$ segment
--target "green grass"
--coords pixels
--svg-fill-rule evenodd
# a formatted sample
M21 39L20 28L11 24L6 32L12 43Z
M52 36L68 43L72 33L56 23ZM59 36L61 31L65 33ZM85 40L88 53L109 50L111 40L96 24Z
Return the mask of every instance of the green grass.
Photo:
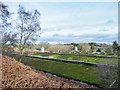
M60 59L75 60L84 61L96 63L108 64L113 65L117 65L118 64L118 60L113 58L105 58L93 57L81 56L67 55L58 55L52 54L40 53L36 53L31 55L44 56L46 57L53 56L53 58Z
M32 55L41 56L48 57L53 55L55 54L50 54L38 53L33 53L35 54L30 54Z
M97 84L101 86L107 87L106 86L110 85L110 83L107 83L101 80L98 79L101 78L97 75L102 73L98 72L100 71L99 68L91 66L85 65L81 65L69 63L63 62L52 61L43 59L33 58L20 57L16 56L15 59L19 61L21 58L21 62L27 65L36 69L42 70L53 73L64 76L72 78L79 80L82 80L83 81L92 83ZM116 75L116 70L111 70L111 72L114 72ZM114 74L113 77L115 80ZM103 68L102 72L104 70ZM112 75L112 73L110 74ZM109 78L108 79L109 81Z

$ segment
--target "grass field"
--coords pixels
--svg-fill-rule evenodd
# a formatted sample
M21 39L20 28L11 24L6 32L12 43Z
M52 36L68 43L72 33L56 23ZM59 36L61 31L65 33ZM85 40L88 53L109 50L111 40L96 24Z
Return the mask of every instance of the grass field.
M61 59L74 60L84 61L97 63L108 64L113 65L117 65L118 64L118 60L113 58L106 58L92 57L81 56L67 55L57 55L53 54L39 53L35 53L31 55L43 56L46 57L52 57L57 59Z
M105 76L106 70L107 69L101 68L85 65L81 65L69 63L63 62L52 61L48 60L35 58L21 57L16 56L15 59L19 61L21 58L21 62L29 66L39 70L43 70L48 72L55 73L55 74L64 76L72 78L79 80L82 80L83 81L92 83L97 84L100 86L109 87L109 86L114 80L115 79L116 79L117 70L113 69L108 70L111 75L107 76ZM104 75L103 78L106 78L102 80L102 77L99 75ZM107 80L109 81L106 81Z

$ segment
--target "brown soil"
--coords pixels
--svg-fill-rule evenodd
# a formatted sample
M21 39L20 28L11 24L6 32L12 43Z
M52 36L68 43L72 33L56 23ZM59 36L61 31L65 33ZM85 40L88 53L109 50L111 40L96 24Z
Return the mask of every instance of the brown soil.
M44 72L35 70L28 66L24 65L24 64L19 62L12 58L6 56L2 56L2 88L96 88L95 86L91 85L87 85L86 83L80 82L74 80L64 79L66 78L57 77L57 76L45 73Z

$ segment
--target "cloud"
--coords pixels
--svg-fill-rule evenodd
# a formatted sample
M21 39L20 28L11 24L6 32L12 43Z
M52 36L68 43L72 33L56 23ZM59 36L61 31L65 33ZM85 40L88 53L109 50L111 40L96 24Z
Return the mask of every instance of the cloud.
M114 21L113 20L109 20L104 24L109 25L114 23Z
M70 34L65 36L65 35L54 34L53 36L46 37L39 39L42 41L55 42L60 43L61 42L66 43L70 43L74 42L78 43L93 42L102 42L109 43L113 42L113 41L118 39L118 34L116 33L114 34L94 34L80 35L76 35Z
M41 31L41 37L36 40L41 41L48 41L52 43L63 42L63 43L74 42L85 42L94 41L98 42L98 41L102 42L102 40L105 42L112 42L113 39L117 39L116 33L118 33L118 26L117 17L118 13L117 8L118 3L94 3L96 2L90 3L85 3L81 2L77 3L73 2L71 3L57 2L59 3L49 2L45 3L41 2L35 3L37 2L27 3L21 2L21 3L27 10L31 10L36 9L41 12L41 17L40 21L42 30ZM13 4L9 3L10 6L12 10L15 10L18 3Z
M70 24L61 24L57 25L49 26L45 28L43 26L41 37L45 37L52 36L56 34L63 35L70 35L71 34L76 35L80 35L95 34L113 34L118 33L118 29L117 25L104 25L100 24L102 25L98 24L99 25L92 23L92 25L82 24L83 25L79 24L81 25L73 23L72 23Z

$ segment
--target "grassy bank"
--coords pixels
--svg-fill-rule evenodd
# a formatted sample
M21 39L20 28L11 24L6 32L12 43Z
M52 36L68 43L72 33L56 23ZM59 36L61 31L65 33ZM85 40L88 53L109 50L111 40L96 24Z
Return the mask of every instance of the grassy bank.
M110 68L109 73L112 74L108 76L106 75L105 77L106 72L105 74L106 70L102 68L92 67L94 66L81 65L69 63L61 62L47 60L43 59L33 58L20 57L16 56L15 59L19 61L20 59L21 61L21 62L36 69L42 70L53 73L64 76L72 78L79 80L82 80L83 81L92 83L100 85L100 86L109 87L109 85L113 82L116 77L116 74L117 70L111 69ZM105 79L101 80L103 79L101 78L107 78ZM103 74L105 76L102 76ZM100 74L101 76L99 76ZM106 81L107 80L109 81Z

